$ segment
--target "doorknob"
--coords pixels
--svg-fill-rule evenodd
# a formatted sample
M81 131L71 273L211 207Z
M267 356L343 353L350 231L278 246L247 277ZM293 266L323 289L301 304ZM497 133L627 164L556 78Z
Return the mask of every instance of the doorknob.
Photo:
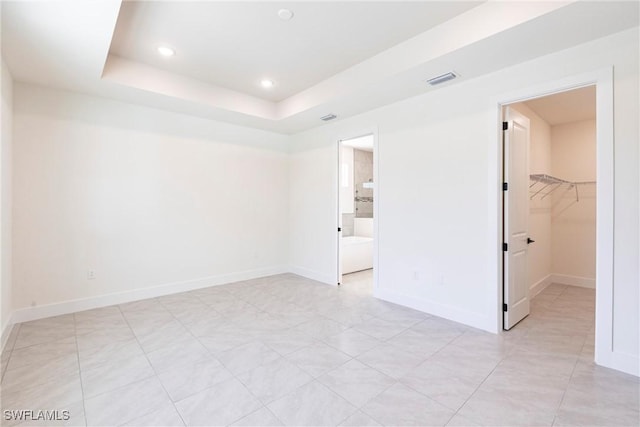
M532 240L532 239L528 237L527 240L527 244L530 244L535 242L535 240Z

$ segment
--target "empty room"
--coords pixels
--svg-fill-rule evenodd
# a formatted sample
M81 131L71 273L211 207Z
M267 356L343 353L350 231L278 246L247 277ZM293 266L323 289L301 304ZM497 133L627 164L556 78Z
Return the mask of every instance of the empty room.
M162 1L94 0L0 1L1 48L0 171L0 426L638 426L640 422L640 4L636 1Z

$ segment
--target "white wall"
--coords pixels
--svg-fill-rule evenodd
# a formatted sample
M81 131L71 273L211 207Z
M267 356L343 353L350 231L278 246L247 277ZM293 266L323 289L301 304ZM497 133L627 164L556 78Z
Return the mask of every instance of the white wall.
M573 203L576 194L570 190L562 199L557 201L552 222L552 272L565 283L591 287L595 287L596 267L596 185L578 185L579 202ZM583 121L551 126L551 158L553 175L566 180L579 182L596 181L596 120Z
M299 272L308 271L318 278L331 278L335 269L336 225L336 141L378 127L378 203L379 287L375 290L378 296L488 330L496 330L496 271L489 243L498 240L489 230L495 229L496 218L488 216L496 208L489 205L489 155L494 153L497 133L493 99L513 91L614 65L615 139L615 211L614 310L613 351L637 366L639 338L638 212L639 208L638 151L639 141L638 32L636 28L471 80L460 82L371 112L296 135L292 142L290 192L291 220L290 260ZM418 272L418 280L413 279L413 271Z
M528 251L529 283L532 297L549 284L552 272L552 236L551 213L551 197L544 198L538 196L530 200L529 234L536 244L529 245ZM551 128L548 123L522 102L510 106L530 119L530 147L529 160L530 174L546 174L551 175Z
M16 83L14 95L14 243L13 247L14 309L127 292L128 297L149 295L133 291L170 284L166 291L192 286L201 286L286 271L287 260L287 222L288 202L286 136L186 116L79 94ZM96 278L88 281L87 270L95 270ZM66 309L78 308L67 304Z
M12 277L11 270L12 248L11 218L12 214L11 197L12 162L12 131L13 109L13 81L9 70L2 59L1 68L1 104L0 117L1 121L0 162L0 241L1 245L0 256L0 333L1 339L0 350L7 336L9 322L12 309Z

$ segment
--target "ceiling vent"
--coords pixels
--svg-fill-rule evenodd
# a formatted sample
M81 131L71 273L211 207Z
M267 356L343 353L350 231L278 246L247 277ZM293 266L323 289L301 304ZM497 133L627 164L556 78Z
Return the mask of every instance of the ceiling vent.
M329 114L320 118L321 120L326 121L330 121L338 117L334 114Z
M433 78L429 79L426 81L429 85L434 86L454 79L458 77L456 73L452 72L448 72L448 73L443 74Z

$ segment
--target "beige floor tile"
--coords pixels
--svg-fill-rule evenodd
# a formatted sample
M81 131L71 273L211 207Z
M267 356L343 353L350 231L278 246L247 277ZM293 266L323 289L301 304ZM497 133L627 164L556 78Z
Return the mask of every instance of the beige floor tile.
M401 384L396 384L380 394L361 409L361 410L384 425L411 426L444 426L451 418L455 412L443 406L423 395Z
M269 404L268 407L286 426L334 426L340 423L356 412L356 408L347 402L347 401L316 381L315 381L297 389L293 392L284 397Z
M81 371L83 390L85 398L89 398L145 379L154 376L154 372L145 355L139 355L124 359L110 361L94 368Z
M320 376L333 369L349 361L351 357L323 343L318 343L302 349L286 356L287 359L292 362L315 378Z
M120 425L159 410L172 404L164 389L156 377L152 377L90 398L85 399L85 413L88 426Z
M395 345L385 343L366 352L357 357L357 360L393 378L398 379L402 377L425 360L424 356L417 353L413 353Z
M239 420L260 408L262 404L236 379L232 378L177 402L176 406L184 422L190 426L210 426L227 425Z
M343 287L332 287L291 274L278 275L14 325L2 356L2 409L46 408L72 409L76 415L72 425L135 425L229 424L246 425L432 425L639 425L640 382L637 378L594 365L594 291L552 284L532 301L532 313L509 332L494 335L370 297L372 271L345 276Z
M234 426L259 427L281 426L283 425L273 413L267 408L263 407L239 420L230 425Z
M182 365L165 371L159 374L158 377L174 402L185 398L232 378L233 376L217 359L204 359L188 365Z
M164 406L160 409L141 416L123 424L123 426L138 427L179 427L185 425L181 417L178 413L173 404Z
M318 378L318 381L325 385L338 394L357 407L361 407L373 398L394 384L396 380L376 370L371 368L356 360L352 360L329 372Z
M277 399L313 380L311 376L283 357L276 360L259 366L238 375L237 377L250 391L255 396L265 404Z

